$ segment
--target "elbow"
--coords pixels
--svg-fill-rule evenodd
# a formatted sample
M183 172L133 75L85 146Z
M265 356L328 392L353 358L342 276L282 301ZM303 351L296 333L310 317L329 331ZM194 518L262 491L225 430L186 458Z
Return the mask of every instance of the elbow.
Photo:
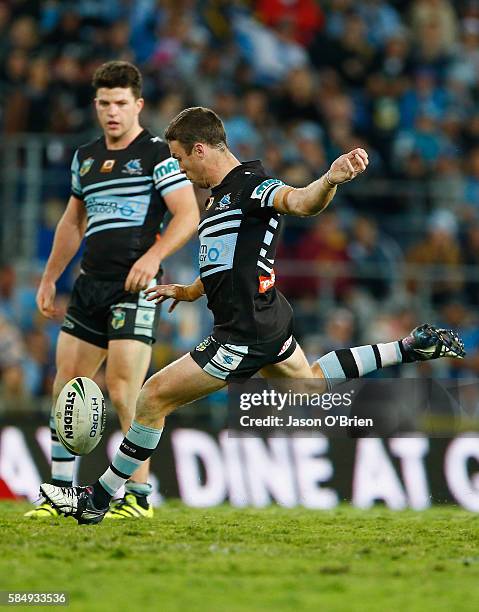
M309 207L306 204L302 203L292 208L292 210L288 214L304 218L318 215L324 208L319 209L319 210Z

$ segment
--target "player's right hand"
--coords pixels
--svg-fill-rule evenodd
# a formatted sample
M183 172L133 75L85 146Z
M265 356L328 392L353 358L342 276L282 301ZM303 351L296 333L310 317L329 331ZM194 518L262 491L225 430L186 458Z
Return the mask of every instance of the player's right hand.
M54 282L42 279L37 292L36 299L37 306L42 315L48 318L52 319L58 314L58 310L54 304L56 293L56 286Z
M171 313L180 301L192 302L201 297L202 293L198 293L195 285L185 285L171 284L169 285L157 285L145 291L147 295L147 301L154 301L159 304L169 299L174 299L168 310Z

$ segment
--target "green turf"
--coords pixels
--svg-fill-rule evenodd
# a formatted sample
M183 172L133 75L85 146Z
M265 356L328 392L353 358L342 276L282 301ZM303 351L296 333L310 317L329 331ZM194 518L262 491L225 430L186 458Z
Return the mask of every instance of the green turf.
M437 508L422 512L394 512L381 508L363 512L345 505L328 512L272 507L264 509L233 509L227 506L211 509L191 509L179 504L169 504L156 512L156 518L150 521L124 522L104 522L98 526L78 526L73 519L51 519L42 523L22 518L26 504L0 503L0 590L66 590L70 596L70 610L148 610L193 612L280 611L424 611L479 610L479 525L477 516L451 507Z

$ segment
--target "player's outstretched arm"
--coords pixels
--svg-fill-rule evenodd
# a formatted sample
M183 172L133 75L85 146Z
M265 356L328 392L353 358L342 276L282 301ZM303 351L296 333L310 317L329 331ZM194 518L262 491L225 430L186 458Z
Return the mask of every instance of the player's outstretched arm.
M365 171L369 162L367 153L364 149L358 148L350 152L342 155L334 161L326 174L306 187L302 188L285 187L278 190L274 197L274 207L279 213L297 216L310 216L318 214L326 208L334 197L338 185L354 179L359 174Z
M154 301L157 303L161 303L168 299L174 299L167 312L172 312L179 302L182 301L192 302L200 298L205 293L203 284L199 276L191 285L179 285L175 284L165 285L158 285L145 291L148 301Z
M168 209L171 214L171 218L165 230L161 236L149 250L133 264L125 282L125 291L137 292L145 289L158 272L161 262L181 248L196 232L199 221L199 211L193 187L189 184L165 195L164 199Z
M87 218L84 202L72 195L68 202L67 207L56 228L52 249L48 260L37 292L36 302L41 314L48 318L53 318L57 313L54 303L56 291L56 282L68 264L77 252L84 236Z

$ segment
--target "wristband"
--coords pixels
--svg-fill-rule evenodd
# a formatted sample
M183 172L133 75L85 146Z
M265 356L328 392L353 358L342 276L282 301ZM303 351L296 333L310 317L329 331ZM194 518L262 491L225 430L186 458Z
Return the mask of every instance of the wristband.
M329 174L330 170L328 170L328 171L325 175L326 180L331 187L336 187L337 185L337 184L332 182L329 177Z

